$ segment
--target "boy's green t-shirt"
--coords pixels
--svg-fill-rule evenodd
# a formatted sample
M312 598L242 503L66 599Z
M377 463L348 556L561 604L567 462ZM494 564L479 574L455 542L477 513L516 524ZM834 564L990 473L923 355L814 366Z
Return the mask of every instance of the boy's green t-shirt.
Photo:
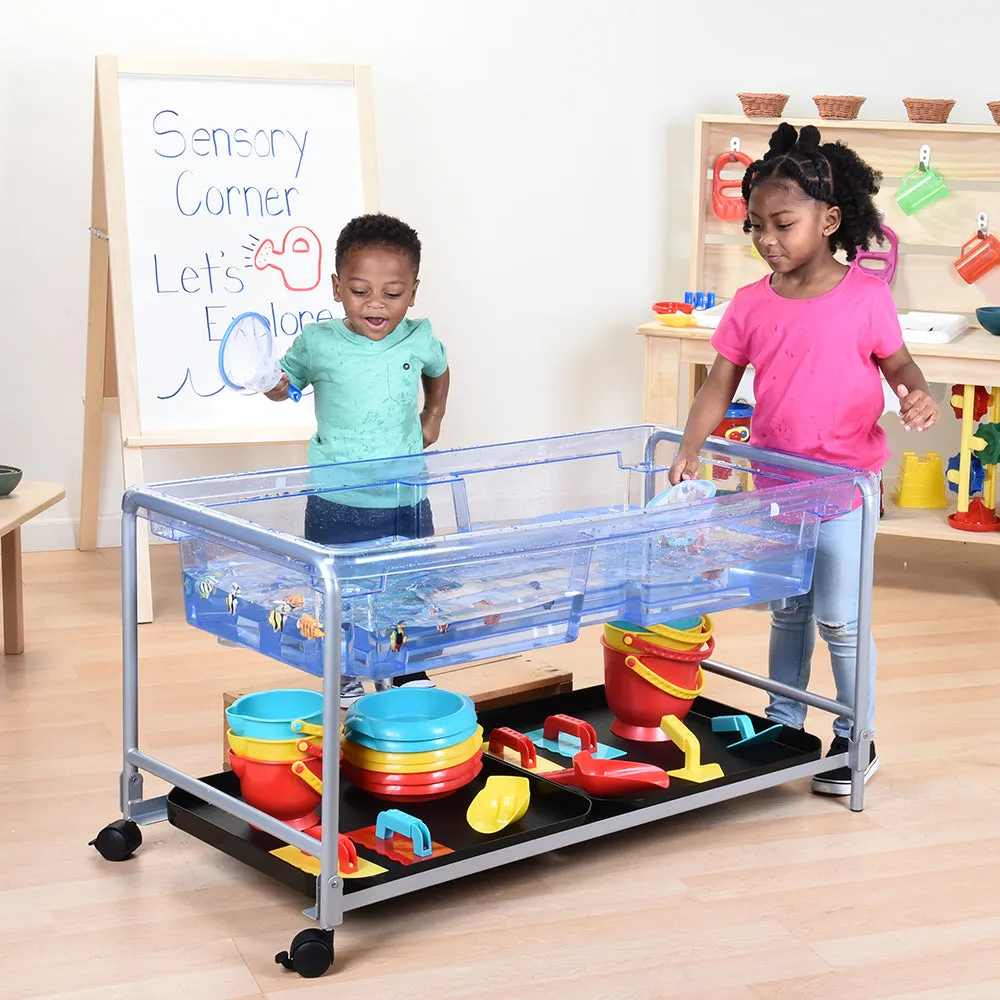
M381 342L350 332L340 318L306 325L279 362L293 384L300 389L313 385L317 430L309 441L308 462L312 466L421 454L424 448L419 413L420 376L439 377L448 369L446 350L433 334L429 320L406 318ZM359 482L419 475L424 468L421 462L383 463L347 474L324 471L321 484L328 487L352 486ZM376 490L355 490L328 498L351 506L372 507L409 505L420 501L421 490L383 488Z

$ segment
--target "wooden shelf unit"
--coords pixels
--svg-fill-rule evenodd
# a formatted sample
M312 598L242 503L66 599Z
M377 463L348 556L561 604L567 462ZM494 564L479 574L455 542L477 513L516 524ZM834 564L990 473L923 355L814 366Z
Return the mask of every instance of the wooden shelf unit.
M702 115L696 121L694 149L694 189L689 289L715 292L720 299L730 299L738 288L767 274L767 264L752 253L750 237L743 233L741 222L722 222L712 211L711 173L716 158L738 137L741 150L756 160L766 151L770 135L781 121L819 127L823 141L843 141L884 175L877 203L899 240L899 260L892 288L898 310L962 313L969 319L971 329L948 345L908 344L929 382L1000 385L1000 338L988 335L974 320L977 307L1000 303L1000 267L973 286L966 285L951 266L961 246L975 233L978 213L987 212L994 230L1000 232L1000 127L993 125L932 125L908 122L840 121L813 119L749 119L740 115ZM714 356L710 341L713 330L697 327L670 327L651 321L636 331L645 341L644 420L680 426ZM1000 532L977 533L955 530L947 524L947 510L898 509L890 499L895 476L886 479L886 515L878 528L881 534L1000 545ZM913 216L905 216L894 199L902 177L917 165L921 145L931 145L931 163L944 177L951 193ZM956 421L956 451L960 434Z

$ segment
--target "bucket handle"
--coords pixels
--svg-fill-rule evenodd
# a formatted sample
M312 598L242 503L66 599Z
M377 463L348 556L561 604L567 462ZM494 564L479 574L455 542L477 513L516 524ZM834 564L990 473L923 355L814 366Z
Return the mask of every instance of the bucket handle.
M693 650L680 650L645 642L638 636L632 633L626 633L622 640L623 644L649 655L681 662L701 662L712 657L715 646L714 636L709 635L706 643Z
M301 761L296 761L292 766L292 771L303 781L318 794L322 796L323 786L322 780L318 777Z
M647 667L636 656L630 655L625 658L625 665L643 679L661 691L681 700L693 700L703 692L705 684L704 672L699 665L696 678L696 686L692 691L682 688L665 679Z
M309 723L302 720L294 720L291 724L291 729L297 733L314 736L323 736L323 726Z

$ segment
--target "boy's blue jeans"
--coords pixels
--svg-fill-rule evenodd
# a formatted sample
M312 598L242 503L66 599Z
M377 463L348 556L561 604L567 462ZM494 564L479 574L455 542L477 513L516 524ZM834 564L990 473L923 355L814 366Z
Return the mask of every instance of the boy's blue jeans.
M854 703L857 638L862 509L858 509L820 524L812 588L809 593L772 604L769 662L769 675L773 679L804 691L808 686L817 627L829 648L838 701L849 704ZM770 719L798 729L803 728L808 706L783 696L773 696L765 714ZM865 727L874 735L876 656L873 639L869 669L869 702ZM853 723L845 717L838 715L833 724L834 735L848 737Z

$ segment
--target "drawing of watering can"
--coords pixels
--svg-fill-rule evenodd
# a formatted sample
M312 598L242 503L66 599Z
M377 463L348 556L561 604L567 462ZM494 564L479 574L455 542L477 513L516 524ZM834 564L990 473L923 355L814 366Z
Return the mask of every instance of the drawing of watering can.
M321 281L322 249L318 236L308 227L298 226L286 231L279 251L271 239L264 239L254 254L253 262L255 269L262 271L272 267L281 274L285 287L291 291L308 291L317 287Z

